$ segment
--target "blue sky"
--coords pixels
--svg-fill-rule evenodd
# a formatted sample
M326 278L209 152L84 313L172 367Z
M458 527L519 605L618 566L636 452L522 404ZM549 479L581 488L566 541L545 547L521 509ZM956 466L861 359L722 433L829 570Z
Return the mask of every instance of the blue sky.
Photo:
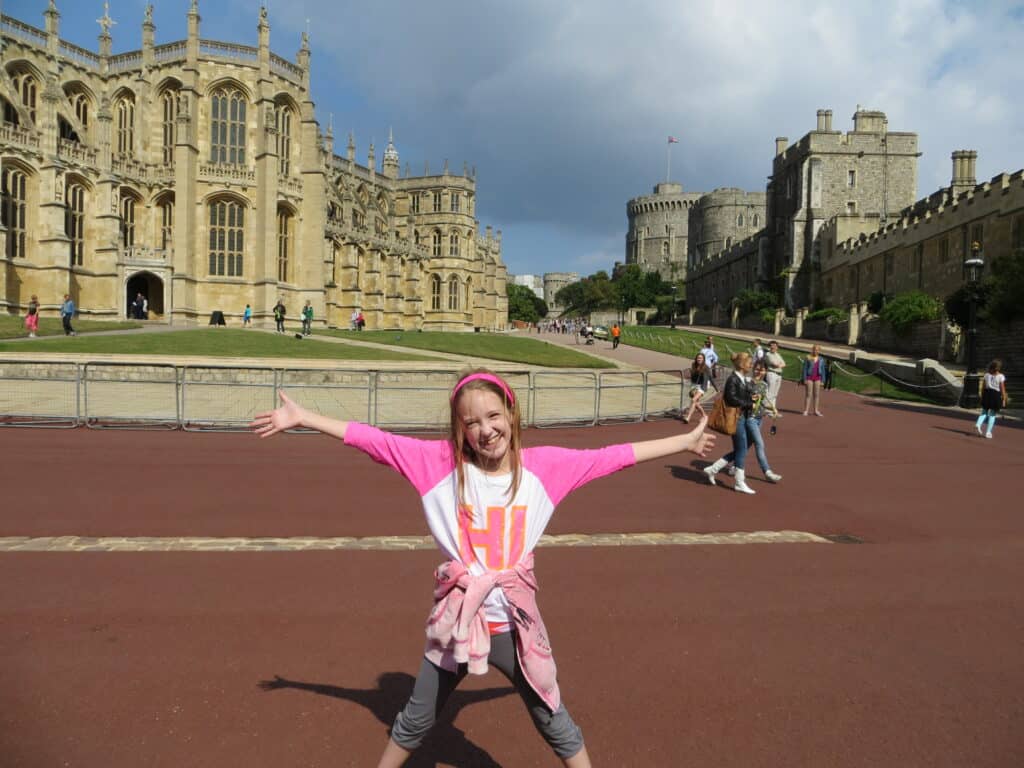
M778 135L795 140L814 128L817 108L832 108L834 129L849 131L857 104L887 112L890 129L920 134L919 198L949 184L951 150L978 150L978 181L1024 168L1024 6L1019 2L943 2L939 0L799 0L782 5L726 0L704 3L675 0L520 0L430 1L267 0L273 51L292 59L309 18L313 56L313 94L323 126L333 112L337 151L343 152L348 130L354 131L361 162L374 139L379 161L391 127L403 164L420 174L426 161L435 172L447 157L452 171L477 166L479 224L503 230L504 260L513 274L573 271L589 274L623 259L627 199L647 193L665 176L667 135L681 138L672 150L672 178L691 192L730 186L763 191ZM199 0L203 37L254 45L260 0ZM101 0L58 0L62 38L95 50ZM110 0L115 52L139 48L145 0ZM158 43L184 38L189 0L153 0ZM41 28L47 0L2 0L3 12Z

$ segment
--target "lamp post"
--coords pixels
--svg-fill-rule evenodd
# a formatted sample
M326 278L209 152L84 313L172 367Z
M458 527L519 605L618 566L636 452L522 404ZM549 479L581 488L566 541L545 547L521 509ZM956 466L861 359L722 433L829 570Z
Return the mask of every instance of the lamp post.
M672 304L670 314L670 325L671 329L675 329L676 327L675 317L677 301L677 284L673 283L671 286L672 292Z
M971 244L970 257L965 260L963 265L965 278L967 285L967 293L969 308L966 344L966 369L960 403L961 407L968 408L973 407L977 389L977 363L976 359L977 315L978 294L982 275L984 268L984 260L980 243L976 241Z

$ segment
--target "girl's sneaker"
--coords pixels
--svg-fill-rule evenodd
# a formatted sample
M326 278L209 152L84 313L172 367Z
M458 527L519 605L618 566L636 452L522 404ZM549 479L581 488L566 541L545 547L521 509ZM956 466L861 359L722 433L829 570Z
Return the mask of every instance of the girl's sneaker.
M985 433L985 438L991 439L993 436L992 431L991 433L990 431Z
M782 475L769 470L765 475L766 479L773 483L779 483L782 479Z
M983 435L982 428L980 424L976 424L975 427L976 430L980 437Z

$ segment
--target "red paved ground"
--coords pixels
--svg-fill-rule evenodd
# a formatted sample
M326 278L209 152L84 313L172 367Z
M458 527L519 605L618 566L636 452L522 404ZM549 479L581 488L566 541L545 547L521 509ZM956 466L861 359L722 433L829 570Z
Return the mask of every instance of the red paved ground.
M1024 525L1016 480L1024 463L1024 430L1002 423L993 441L980 440L962 417L826 393L824 420L788 414L768 446L781 486L755 482L756 498L696 483L699 459L652 462L593 484L565 500L549 532L799 530L857 535L864 545L786 545L539 550L542 607L555 644L565 699L583 727L596 764L608 766L968 766L1008 768L1024 764ZM0 553L0 766L358 766L373 765L417 667L435 553L320 552L240 554L162 553L116 554ZM414 496L391 472L326 438L290 435L263 442L247 435L0 429L0 535L320 536L425 533ZM411 766L524 766L556 764L497 673L463 686L453 714ZM664 422L590 429L530 431L528 441L578 446L662 436L680 425Z

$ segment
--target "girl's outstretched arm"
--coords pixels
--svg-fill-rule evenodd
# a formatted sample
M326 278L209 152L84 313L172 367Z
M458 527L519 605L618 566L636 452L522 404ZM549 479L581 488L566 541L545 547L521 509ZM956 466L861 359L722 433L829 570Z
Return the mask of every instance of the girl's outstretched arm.
M700 420L694 429L687 433L664 438L634 443L632 445L636 462L638 463L686 451L691 452L701 457L705 457L714 447L715 437L713 433L706 431L707 415L703 411Z
M339 439L344 439L348 422L330 418L305 409L290 399L283 391L278 391L281 405L275 410L258 414L250 424L254 432L262 438L269 437L283 431L300 427L312 429Z

